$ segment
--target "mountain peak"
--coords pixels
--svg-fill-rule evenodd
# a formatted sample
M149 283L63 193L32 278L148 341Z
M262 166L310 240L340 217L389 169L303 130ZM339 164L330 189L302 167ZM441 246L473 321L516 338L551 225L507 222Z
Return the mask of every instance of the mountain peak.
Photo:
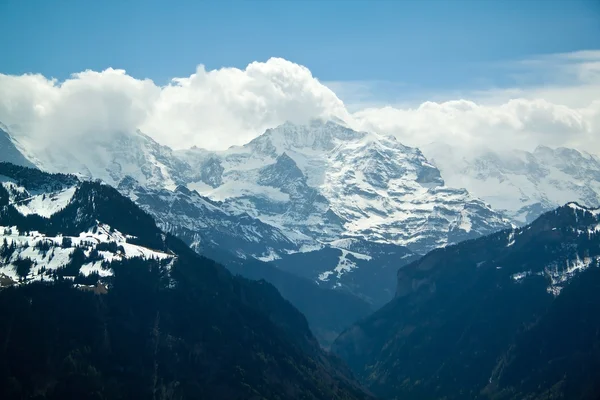
M440 170L447 184L453 187L464 187L474 195L481 198L497 210L502 210L519 225L531 222L543 213L554 209L571 201L591 207L600 206L600 159L583 151L565 148L553 148L541 145L536 147L533 151L488 149L484 152L479 149L466 149L456 145L424 146L425 154Z
M303 123L298 123L287 120L282 124L274 128L286 126L291 127L295 127L304 126L313 128L317 128L327 126L339 126L348 129L350 129L347 123L341 119L337 117L330 118L313 118Z
M303 149L309 149L327 151L332 150L338 141L345 141L357 139L364 137L367 133L355 131L334 121L313 120L306 124L295 124L291 122L287 122L274 128L268 129L261 135L254 139L245 146L250 148L254 151L273 156L280 154L286 150Z

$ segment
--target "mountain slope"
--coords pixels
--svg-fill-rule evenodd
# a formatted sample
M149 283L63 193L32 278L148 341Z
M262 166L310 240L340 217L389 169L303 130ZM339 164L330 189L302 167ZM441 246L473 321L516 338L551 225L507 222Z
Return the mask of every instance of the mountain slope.
M322 346L328 349L340 333L357 321L371 314L374 310L373 305L353 294L342 290L333 290L318 284L312 280L277 267L269 263L251 259L243 260L233 257L224 251L207 253L207 256L223 264L231 272L253 280L265 280L274 285L284 298L289 301L305 315L312 331Z
M34 167L34 164L27 159L21 152L18 147L16 143L18 143L9 133L7 127L0 123L0 162L8 162L17 165L28 167Z
M74 173L83 175L87 178L100 179L109 184L116 187L126 176L130 176L145 186L173 189L178 185L184 183L189 172L189 166L173 155L173 151L169 147L161 145L140 131L131 133L107 132L97 135L90 135L79 138L76 143L69 143L65 145L60 143L43 149L32 149L29 153L36 158L36 165L46 171L58 173Z
M150 216L109 186L93 182L79 182L72 176L46 174L36 170L0 164L2 183L0 190L0 223L3 235L0 298L0 343L0 397L5 399L34 397L51 399L72 398L219 398L232 399L261 398L361 399L368 397L352 379L340 361L323 352L310 332L306 319L269 284L234 277L217 263L199 256L180 241L158 229ZM76 186L69 199L56 207L54 193L71 184ZM7 270L15 271L20 278L16 281L6 277ZM27 212L21 213L17 206L27 204ZM40 209L46 210L46 216L35 213ZM54 204L51 213L47 204Z
M297 251L298 245L287 238L280 230L246 214L235 215L229 212L224 204L216 202L201 196L195 191L191 191L184 186L177 186L174 191L145 187L127 175L117 187L120 192L133 200L143 209L152 215L163 230L181 238L197 252L203 254L220 249L225 249L234 255L243 258L268 256L275 248L282 252L290 252Z
M222 206L180 186L174 191L159 189L144 188L131 177L124 177L118 188L120 192L135 200L136 204L153 216L163 230L179 237L197 252L217 259L233 272L251 279L264 279L275 285L280 292L306 315L311 327L322 345L328 347L341 331L372 311L371 305L350 294L338 292L318 285L313 280L300 277L252 259L247 254L268 255L275 249L293 251L299 248L276 229L246 215L234 216L223 210ZM19 213L34 214L49 217L66 206L71 199L79 183L73 176L55 174L53 180L48 180L48 175L38 171L21 169L5 164L2 169L13 178L5 178L4 186L10 190L13 202ZM32 254L34 244L40 240L39 236L21 236L17 229L12 229L11 234L18 243L30 245L26 252L12 254L12 259L41 257L40 261L49 262L49 256L54 258L46 272L51 277L55 265L69 259L74 247L45 250L40 254ZM123 243L124 239L107 231L110 226L94 225L93 231L75 231L69 241L77 244L97 239L100 231L106 238L116 242L114 250ZM102 260L94 260L81 268L86 273L111 274L102 265ZM8 262L5 267L0 267L0 274L4 273L6 279L17 281L21 278ZM48 243L62 243L62 237L44 237ZM38 274L40 267L34 267L31 273L37 279L44 279L43 275ZM125 244L126 249L135 254L145 251ZM35 186L37 181L44 183L44 187ZM19 179L19 175L24 173L27 179Z
M431 249L493 232L508 226L508 222L482 202L472 197L465 191L446 187L437 169L427 162L419 150L404 146L392 138L363 132L357 132L332 122L313 121L310 125L287 124L269 130L246 145L221 152L211 152L197 148L176 153L195 170L213 171L187 186L214 201L233 214L247 214L276 228L298 247L270 246L269 252L258 255L260 259L271 262L280 268L315 281L326 287L348 291L376 305L382 305L392 297L394 270L411 260L411 253L423 253ZM361 251L350 252L339 243L362 242Z
M501 216L465 191L446 188L438 170L425 159L419 150L404 146L391 137L355 131L333 122L314 121L307 125L285 124L267 131L244 146L232 148L224 152L211 152L197 148L175 152L138 131L132 134L112 133L87 137L74 148L52 147L36 151L36 164L46 171L77 173L117 186L129 176L145 188L173 190L182 184L213 200L222 201L221 209L233 215L247 214L282 231L290 241L299 245L314 246L317 241L329 241L345 237L354 237L406 246L416 253L424 253L433 248L491 232L507 226Z
M479 149L467 152L460 148L440 143L434 143L423 147L425 154L442 172L448 184L454 187L463 187L492 205L496 210L505 210L516 222L523 224L531 222L545 211L549 211L563 204L574 201L589 207L600 207L600 159L596 156L573 149L565 148L552 149L544 146L539 146L532 152L515 150L511 151L500 151L489 149Z
M318 285L311 276L293 274L261 261L261 259L270 260L269 256L276 251L286 254L297 252L299 248L277 229L245 214L233 215L223 209L223 204L209 200L182 186L177 187L175 191L146 188L141 186L131 178L126 177L121 183L118 188L121 193L135 200L136 204L153 216L162 229L178 237L198 253L218 261L234 273L252 279L263 279L271 283L307 317L311 328L323 346L328 347L338 334L357 320L369 314L372 310L371 305L355 296Z
M27 157L31 158L43 170L58 173L75 173L86 179L100 179L117 188L154 216L162 229L185 238L200 253L213 248L226 248L236 255L244 257L268 257L276 247L279 251L298 251L299 244L283 235L278 229L240 212L232 212L226 204L214 202L186 189L185 183L203 176L209 181L214 168L209 162L200 169L194 169L184 161L177 157L171 149L158 143L140 132L130 134L115 133L85 139L74 148L65 148L59 145L41 150L26 152L26 157L16 148L0 150L3 156L14 160L17 156L26 161L26 166L32 166ZM14 142L14 138L7 133L7 142Z
M600 393L598 366L600 342L600 300L597 288L600 282L600 212L573 203L545 214L526 227L502 232L431 252L420 260L400 269L395 299L374 314L343 333L331 348L344 359L375 393L385 398L420 399L438 398L457 399L474 398L525 399L567 398L572 399L595 399Z
M334 289L340 292L347 292L363 299L377 308L383 305L392 299L395 291L395 282L398 269L420 257L404 247L383 243L375 243L358 239L342 239L333 242L317 250L288 254L270 262L279 269L313 280L317 277L316 282L322 287Z

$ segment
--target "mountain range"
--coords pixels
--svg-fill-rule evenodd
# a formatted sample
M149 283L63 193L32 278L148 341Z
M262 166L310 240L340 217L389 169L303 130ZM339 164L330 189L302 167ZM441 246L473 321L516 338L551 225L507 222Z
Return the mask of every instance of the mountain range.
M457 147L438 143L423 147L423 151L402 145L395 137L351 130L340 121L314 120L306 125L287 123L267 131L243 146L235 146L223 151L210 151L194 147L186 150L173 150L138 131L131 133L110 133L102 137L82 137L81 142L67 148L58 145L40 150L24 141L18 141L3 127L5 161L17 160L23 165L35 165L45 171L77 174L84 179L99 179L117 188L154 217L161 229L176 235L201 254L229 252L231 256L224 263L238 259L256 259L305 278L322 287L350 293L377 308L393 298L395 270L431 250L530 222L542 213L572 200L588 206L597 206L600 192L600 164L597 157L571 149L538 148L533 154L521 151L502 152L489 150L470 153Z
M140 132L126 133L110 132L103 136L86 136L68 147L58 145L40 150L26 141L17 141L6 126L2 128L4 160L22 165L35 165L45 171L77 174L83 179L99 179L117 188L154 217L160 228L179 237L200 254L230 252L224 263L238 259L256 259L305 278L322 287L350 293L377 308L393 298L395 269L434 249L530 222L542 213L572 200L588 206L597 206L600 190L600 164L597 157L571 149L538 148L534 153L518 151L500 153L489 150L470 153L459 148L438 143L423 147L425 155L418 149L405 146L394 137L352 130L339 121L314 120L306 125L287 123L267 131L243 146L235 146L221 152L202 149L172 150Z
M305 125L285 124L269 130L245 145L218 152L198 148L172 150L140 132L81 138L81 142L42 149L10 134L10 127L0 126L0 248L0 309L6 317L0 323L2 398L64 398L69 391L98 398L211 398L286 398L345 399L372 398L352 375L383 399L543 399L554 398L593 399L600 395L598 353L600 347L597 288L600 283L600 210L592 208L598 200L598 157L572 149L538 147L534 152L488 150L474 152L438 143L418 149L405 146L394 137L352 130L339 121L313 121Z
M438 171L417 149L404 146L394 138L366 132L357 132L333 121L314 121L306 125L285 124L269 130L246 145L218 153L196 148L176 151L161 145L142 133L112 133L103 138L87 137L68 148L58 146L35 151L34 146L18 145L5 129L2 133L15 143L13 151L43 170L58 173L75 173L86 179L99 179L118 188L154 217L163 230L179 235L193 248L201 253L225 249L238 258L253 258L278 265L287 264L287 259L299 260L319 258L327 262L302 275L325 287L348 291L378 306L391 298L392 286L384 288L385 295L378 289L362 288L361 280L353 277L365 262L380 256L400 255L401 259L397 266L435 248L490 233L510 226L509 221L482 201L470 195L466 190L447 187ZM349 251L347 243L360 242L361 251ZM333 248L338 257L330 257Z
M344 238L355 238L404 246L417 253L425 253L434 248L494 231L506 226L506 221L482 202L462 190L448 189L436 168L428 162L419 150L402 145L394 138L366 132L358 132L334 122L314 121L308 125L300 126L288 123L267 131L244 146L231 148L223 152L209 152L199 149L191 149L181 153L194 170L202 170L206 163L220 166L212 169L219 175L187 184L208 197L229 201L232 207L249 212L301 241L325 243Z

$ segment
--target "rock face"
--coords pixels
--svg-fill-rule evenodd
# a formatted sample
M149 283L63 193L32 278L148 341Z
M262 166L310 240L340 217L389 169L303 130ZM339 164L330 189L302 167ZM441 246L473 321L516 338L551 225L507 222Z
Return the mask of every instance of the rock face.
M448 184L453 187L464 187L471 193L487 202L497 210L503 210L517 223L522 225L531 222L541 214L572 201L591 207L600 207L600 159L595 155L568 148L559 148L553 149L543 146L538 147L532 152L514 150L510 151L500 151L489 149L476 149L469 151L442 143L434 143L422 148L425 154L441 171Z
M600 282L600 210L584 208L574 202L543 215L531 224L522 228L508 230L434 251L417 261L398 270L396 297L377 312L343 333L332 347L376 393L384 398L415 399L441 398L454 399L477 398L536 399L549 398L594 399L600 394L599 356L600 294L596 289Z
M0 399L114 398L135 399L157 396L188 399L201 397L231 399L249 398L370 399L342 363L321 349L309 329L306 319L268 283L235 277L215 262L199 256L178 239L161 231L150 216L112 187L98 182L80 181L73 176L49 174L0 162L0 310L3 317L0 321Z
M200 173L200 181L201 181L214 188L215 188L223 184L222 175L224 170L218 158L210 158L201 166Z

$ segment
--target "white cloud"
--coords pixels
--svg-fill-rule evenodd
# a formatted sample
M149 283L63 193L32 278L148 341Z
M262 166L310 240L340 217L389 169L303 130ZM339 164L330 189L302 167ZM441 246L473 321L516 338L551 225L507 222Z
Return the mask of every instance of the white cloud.
M473 146L511 147L529 149L541 144L552 146L572 146L590 148L600 152L598 116L600 115L600 102L593 103L587 108L577 109L555 104L542 99L534 100L521 98L511 100L499 105L484 105L465 100L446 101L442 103L426 102L416 108L404 109L389 107L367 109L353 114L362 129L397 135L400 140L410 145L418 146L437 141L458 143L466 147Z
M59 137L71 140L73 135L104 135L115 131L128 132L140 129L162 143L179 149L196 145L209 148L223 148L233 144L242 144L268 128L282 123L287 120L301 123L315 117L338 117L347 120L348 114L343 104L332 91L315 79L307 68L279 58L273 58L264 63L253 62L244 70L230 68L208 71L201 65L191 77L175 79L166 87L159 87L149 80L139 80L129 76L122 70L109 69L101 72L86 71L75 75L62 83L36 75L12 76L0 75L0 120L9 125L19 125L22 132L28 132L37 138L53 140Z
M0 75L0 121L9 126L16 125L16 131L30 138L31 143L44 146L54 143L70 144L82 136L97 138L116 132L132 132L145 121L152 112L153 104L159 97L161 91L149 80L139 80L126 75L125 71L109 69L102 72L87 71L75 74L69 79L62 83L37 75L10 76Z
M140 129L162 143L175 148L185 148L194 145L211 149L221 149L233 144L243 144L268 128L289 120L301 123L311 118L337 116L355 127L395 135L406 144L419 146L434 141L457 141L465 146L480 144L529 148L539 144L555 146L573 146L600 153L600 50L540 57L508 64L506 68L525 77L536 76L536 83L519 87L473 91L455 100L422 103L417 106L370 106L345 105L331 89L317 80L307 68L279 58L249 64L245 69L229 68L206 71L202 65L189 77L175 79L167 86L159 87L150 80L140 80L127 75L124 70L87 71L76 74L62 82L35 75L12 76L0 74L0 121L31 137L41 146L63 140L69 144L81 136L100 138L113 132L133 132ZM349 87L337 81L331 88L341 92L349 88L355 98L361 98L360 90L369 90L368 101L377 93L364 82L355 82ZM403 90L399 83L396 90Z
M398 106L372 107L355 112L353 116L361 128L395 135L408 145L421 146L434 141L456 142L463 146L511 147L531 149L540 144L551 146L571 146L600 154L600 51L581 52L543 56L504 65L506 69L519 76L525 86L519 87L473 91L465 95L464 99L433 102L426 102L414 107ZM528 84L528 77L535 80L535 84Z
M280 58L272 58L265 62L254 62L248 65L245 70L230 68L207 71L200 65L195 74L187 78L174 79L171 85L163 88L154 113L141 128L154 136L162 138L164 142L179 147L188 147L192 144L209 148L216 148L237 144L243 144L268 128L289 121L303 123L314 117L329 117L336 116L345 120L348 116L345 106L332 91L315 79L307 68Z

